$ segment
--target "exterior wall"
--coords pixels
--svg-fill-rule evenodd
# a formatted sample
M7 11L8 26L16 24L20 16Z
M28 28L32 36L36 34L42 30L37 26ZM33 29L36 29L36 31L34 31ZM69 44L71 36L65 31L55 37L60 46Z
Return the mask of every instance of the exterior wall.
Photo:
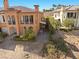
M55 12L54 15L54 19L59 20L60 20L61 24L63 21L64 15L64 11L63 6L59 12Z
M35 13L20 13L18 14L19 16L19 23L20 29L20 33L24 33L24 28L25 26L27 30L29 27L33 27L34 32L35 30L36 25L35 20ZM21 24L20 20L23 18L21 17L25 15L30 16L30 15L34 15L33 16L34 23L32 24Z
M64 8L62 6L60 13L60 19L61 23L63 23L64 13Z
M40 24L41 18L43 15L41 12L39 12L39 6L38 5L34 5L35 9L34 12L26 12L24 11L23 12L21 10L9 9L8 0L4 0L4 3L3 4L4 4L4 10L2 10L2 12L0 11L0 15L4 15L4 18L5 18L5 22L3 22L2 18L0 17L1 20L0 21L1 23L0 23L0 27L2 30L8 32L9 35L12 34L13 32L16 32L17 33L17 35L19 35L24 32L24 27L26 27L28 29L29 27L33 27L33 29L36 34L38 32L39 28L40 27L39 24ZM21 20L21 17L27 15L27 16L33 15L33 21L34 23L33 24L21 24L20 20ZM11 18L9 18L9 15L10 17L14 16L15 19L14 19L16 23L15 24L9 24L9 20L11 20L12 21ZM4 13L2 14L2 12ZM9 18L9 19L8 18Z
M75 13L77 14L77 19L75 20L76 22L76 27L79 27L79 13Z
M5 23L0 23L0 27L2 28L5 27L6 28L9 35L13 33L14 32L18 33L16 34L18 35L22 33L24 33L24 28L25 26L28 30L29 27L33 27L33 31L36 33L39 31L41 18L43 17L43 13L37 12L39 13L33 12L21 12L17 13L17 11L7 11L7 13L6 11L4 15L5 17L5 21L6 19ZM21 17L24 15L28 15L27 16L33 15L33 19L34 23L32 24L21 24L20 19L21 21ZM16 24L14 26L13 24L9 25L8 22L8 16L14 16L15 18Z
M15 27L16 28L17 34L18 35L19 34L17 30L17 22L18 24L17 19L18 21L17 16L17 12L15 11L6 11L5 14L6 23L8 31L9 36L11 33L12 35L12 29L10 28ZM14 16L15 18L16 24L15 25L11 24L8 23L8 19L9 21L8 16Z
M56 13L55 11L54 15L54 19L57 19L55 20L60 19L60 13Z
M27 30L29 27L33 27L33 31L36 33L39 31L40 27L41 17L42 19L43 15L42 13L19 13L19 18L20 20L23 15L29 15L27 16L33 15L33 22L35 23L31 24L20 24L20 32L23 33L24 33L24 28L25 26Z
M58 12L54 12L54 16L53 16L57 21L59 18L62 24L63 20L67 18L67 13L72 12L72 13L76 13L76 18L70 18L72 19L76 22L74 22L75 27L79 27L79 11L75 10L69 10L67 11L62 9Z
M1 14L0 17L0 23L3 23L3 19Z
M67 18L67 13L73 12L71 13L76 13L76 18L70 18L74 20L74 25L75 27L79 27L79 12L77 11L65 11L63 15L64 15L64 16L63 20Z

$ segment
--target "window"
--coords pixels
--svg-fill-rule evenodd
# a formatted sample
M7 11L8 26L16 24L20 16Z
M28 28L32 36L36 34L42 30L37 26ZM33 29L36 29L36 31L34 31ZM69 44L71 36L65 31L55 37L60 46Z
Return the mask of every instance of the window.
M29 16L25 15L26 16L22 16L21 23L22 24L33 24L33 15Z
M8 16L8 23L11 24L11 18L12 17Z
M29 23L28 18L28 16L25 16L25 24L28 24Z
M28 24L29 23L28 16L23 16L23 24Z
M67 17L70 18L76 18L76 13L72 13L71 11L71 13L67 13Z
M12 16L12 24L13 24L17 23L15 22L15 18L16 17Z
M5 19L3 15L0 15L0 23L6 22L5 21Z
M30 24L33 24L33 16L31 14L30 19Z
M76 13L75 14L74 12L73 17L76 18Z
M8 23L11 24L16 24L15 19L15 17L13 16L8 16Z
M2 16L3 18L3 22L5 22L5 20L4 16Z
M22 16L20 21L22 25L23 23L24 25L23 18L23 17Z

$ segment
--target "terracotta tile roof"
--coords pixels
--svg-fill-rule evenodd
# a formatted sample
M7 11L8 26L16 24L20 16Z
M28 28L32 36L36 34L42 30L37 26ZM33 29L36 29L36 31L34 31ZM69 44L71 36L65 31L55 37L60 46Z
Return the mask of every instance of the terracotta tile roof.
M21 10L23 12L34 12L34 9L28 8L29 7L19 6L15 6L11 7L14 8L16 10Z
M19 6L13 6L8 9L10 10L21 10L23 12L34 12L34 9L28 8L29 7ZM0 11L4 9L2 8L0 8Z

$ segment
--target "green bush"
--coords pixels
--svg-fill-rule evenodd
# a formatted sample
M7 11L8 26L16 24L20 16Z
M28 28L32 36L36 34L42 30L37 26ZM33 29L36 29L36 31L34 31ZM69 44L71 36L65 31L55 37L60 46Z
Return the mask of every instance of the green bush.
M60 25L61 25L59 21L56 20L52 17L48 17L47 21L48 19L49 29L49 33L53 34L53 32L54 34L56 30L59 29Z
M49 24L49 32L50 34L54 34L55 32L55 30L51 24Z
M15 40L18 41L23 41L23 39L19 36L15 36Z
M47 51L49 55L51 55L55 54L56 50L54 45L49 43L49 44L46 45Z
M8 34L3 32L0 32L0 38L4 38L8 36Z
M55 29L58 29L60 26L61 25L59 21L54 19L53 17L49 17L49 21L51 26Z
M43 54L49 58L50 59L54 59L52 58L57 59L55 58L59 59L61 57L59 56L65 55L68 51L68 47L67 47L65 42L63 38L61 37L60 37L57 39L53 39L51 34L49 34L49 41L45 44L43 49L41 50L43 50Z
M63 25L66 27L74 27L74 20L72 19L66 19L63 21Z
M9 35L6 33L0 32L0 42L3 42L4 38L5 38Z
M32 28L29 28L25 33L23 37L23 39L30 41L31 40L35 40L35 33L34 33Z
M56 50L59 50L64 53L65 53L69 50L68 49L65 42L63 38L60 37L60 38L53 40L53 44L54 43L56 48L58 49Z
M30 28L24 32L26 33L20 36L16 36L15 39L17 41L35 41L35 36L36 38L34 31L33 33L33 29Z

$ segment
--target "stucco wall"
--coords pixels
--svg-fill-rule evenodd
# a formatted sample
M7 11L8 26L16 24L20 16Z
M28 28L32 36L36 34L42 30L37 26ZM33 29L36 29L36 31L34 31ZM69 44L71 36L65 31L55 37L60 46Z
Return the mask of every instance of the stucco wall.
M4 25L4 23L0 24L1 29L6 23L6 26L5 26L8 30L8 34L11 34L12 32L11 33L12 29L11 30L12 27L16 28L17 35L19 35L19 34L24 32L24 28L25 26L28 30L29 27L33 27L34 32L37 33L39 31L40 25L39 26L42 16L43 18L43 13L37 12L39 13L33 12L19 12L19 13L16 11L9 11L5 12L4 16L5 14L5 18L6 20ZM24 15L28 15L27 16L33 15L33 19L34 23L32 24L21 24L20 19L21 21L21 17ZM16 24L14 25L11 24L10 26L8 23L8 16L14 16L15 18Z

